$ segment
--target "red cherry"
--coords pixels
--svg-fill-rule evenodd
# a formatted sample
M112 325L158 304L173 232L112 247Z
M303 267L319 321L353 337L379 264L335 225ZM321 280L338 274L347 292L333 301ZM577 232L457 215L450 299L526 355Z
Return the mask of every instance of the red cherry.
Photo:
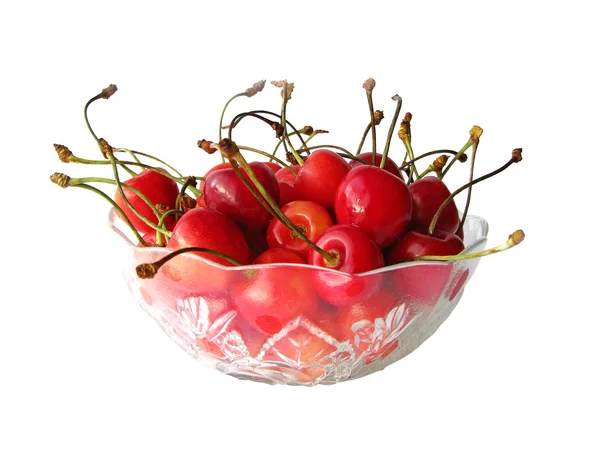
M288 217L293 224L300 228L304 235L314 242L321 236L326 229L330 228L333 224L331 217L325 208L319 204L311 201L300 200L286 204L282 207L282 211L286 217ZM273 219L267 229L266 236L269 247L274 248L285 248L296 252L304 258L308 258L309 246L303 239L296 235L285 225L277 219Z
M276 163L269 161L263 162L263 164L267 165L273 172L274 174L278 172L278 171L282 169L282 167Z
M377 294L383 284L383 274L377 274L357 277L352 275L377 269L384 266L383 255L376 243L365 233L358 228L348 225L334 225L323 233L316 243L323 250L337 256L337 260L332 267L324 260L323 256L311 248L309 252L308 263L322 267L329 267L344 273L320 270L314 273L315 285L320 296L325 301L336 306L345 306L360 300L365 301Z
M172 209L175 207L176 199L179 193L179 189L176 182L161 173L148 169L146 169L136 176L122 183L136 189L146 196L153 205L160 204L166 205L167 209ZM153 223L158 225L158 219L149 205L129 189L123 188L126 197L136 210ZM145 233L154 230L138 218L125 202L118 189L115 194L115 202L121 207L136 229ZM172 229L174 222L173 217L166 217L165 224L168 229Z
M379 295L367 301L358 301L346 307L339 308L339 330L342 340L352 339L354 336L354 332L351 327L358 322L364 320L373 322L378 318L384 319L387 315L398 303L398 296L397 294L382 290ZM363 351L367 348L359 348Z
M289 203L294 201L301 200L301 196L294 187L293 183L287 181L283 181L279 180L278 182L279 186L280 194L279 206L283 206Z
M317 150L310 155L300 169L294 183L296 189L304 199L314 201L322 205L329 210L333 210L336 191L338 186L343 178L351 170L349 165L340 155L328 150Z
M232 298L238 310L246 321L255 328L269 335L277 334L290 320L302 315L310 319L314 317L318 306L317 296L311 278L312 270L302 270L296 267L290 267L280 266L282 267L248 270L243 273L244 279L233 288Z
M413 201L413 208L411 226L413 228L419 228L428 229L432 219L440 206L451 194L446 185L438 178L434 176L427 176L410 184L409 188ZM457 208L453 199L445 208L442 212L436 224L435 230L441 230L453 233L457 230L460 222Z
M431 264L420 264L406 266L390 272L393 282L402 298L416 303L421 306L433 306L441 296L452 272L452 264L437 263ZM412 257L427 255L433 255L442 256L459 254L464 248L464 243L454 234L442 231L436 232L436 236L431 236L424 232L410 231L390 249L387 262L391 265Z
M403 180L376 166L363 165L355 168L343 179L338 188L335 201L335 213L338 223L354 225L369 234L382 248L394 243L405 230L410 222L412 209L412 202L409 190Z
M400 178L404 179L402 174L397 164L388 156L386 159L384 170ZM372 153L362 153L356 156L368 164L372 164ZM365 165L358 161L352 160L349 163L350 167L353 168L359 167ZM379 167L382 159L383 155L379 153L376 154L375 166Z
M306 261L295 252L287 249L281 248L270 248L261 253L253 262L253 264L264 264L285 263L289 263L306 264Z
M223 162L218 164L214 166L208 171L206 173L204 176L204 180L200 180L199 183L199 189L202 193L204 191L205 181L206 177L210 174L216 171L231 168L231 163L227 162Z
M243 233L233 221L223 214L209 209L195 208L181 217L174 228L172 236L167 245L168 249L175 250L187 247L200 247L215 250L225 254L243 264L248 264L250 260L250 252ZM186 255L177 256L165 264L161 269L168 277L182 285L185 289L198 293L219 293L226 292L236 277L238 272L226 270L222 268L213 266L206 262ZM205 253L193 252L205 259L216 262L226 267L233 264L219 257Z
M280 168L275 174L278 181L287 181L293 184L294 184L296 177L296 175L286 168ZM297 174L301 166L299 165L292 165L290 166Z
M260 203L238 177L233 169L223 169L211 173L207 176L204 188L205 201L208 208L221 212L248 228L258 229L265 228L272 218L271 214ZM259 181L276 203L279 199L279 185L272 170L263 163L253 162L249 164ZM248 181L252 184L244 170L240 169Z
M226 327L226 332L237 333L241 338L251 357L256 357L267 339L266 335L254 329L243 320L238 313ZM219 358L226 358L227 356L221 349L220 345L208 336L206 337L198 337L196 343L202 350Z

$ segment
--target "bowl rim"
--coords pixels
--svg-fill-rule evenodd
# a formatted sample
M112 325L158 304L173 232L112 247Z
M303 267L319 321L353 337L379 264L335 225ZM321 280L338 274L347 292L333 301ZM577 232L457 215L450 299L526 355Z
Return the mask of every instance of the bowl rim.
M249 270L270 269L275 269L279 267L294 267L303 270L310 270L323 271L341 275L345 275L355 277L361 277L390 272L404 268L419 266L446 266L462 261L421 261L403 262L392 265L382 267L371 271L354 274L324 267L315 266L308 264L288 263L255 264L236 266L226 266L192 253L187 253L179 256L203 262L211 266L232 272ZM110 208L108 215L108 225L116 234L120 236L130 249L136 253L158 253L167 254L172 251L164 247L139 247L127 233L125 222L119 216L115 208ZM486 243L489 230L489 225L486 219L481 216L475 215L467 215L466 222L478 223L481 228L481 236L464 248L461 254L468 253L474 248ZM463 215L459 210L459 216Z

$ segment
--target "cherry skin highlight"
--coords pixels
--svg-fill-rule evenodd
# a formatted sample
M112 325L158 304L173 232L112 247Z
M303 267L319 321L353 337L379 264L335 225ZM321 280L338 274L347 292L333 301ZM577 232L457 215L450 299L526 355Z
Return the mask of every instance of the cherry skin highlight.
M331 217L325 208L319 204L314 202L304 200L300 200L286 204L282 208L282 212L295 226L300 228L304 235L314 242L329 228L334 225ZM308 259L309 247L306 241L298 236L279 220L274 218L269 225L266 235L267 241L270 248L285 248L296 252L301 255L304 259Z
M221 212L247 228L256 229L264 229L273 217L260 203L238 177L233 169L223 169L211 173L207 176L204 188L205 201L208 208ZM279 202L279 185L272 170L263 163L252 161L249 165L260 183L266 190L275 202ZM254 185L244 170L240 168L246 179Z
M412 208L412 201L409 190L403 180L376 166L363 165L362 167L357 167L347 174L340 184L336 193L335 202L335 215L338 223L353 225L366 232L381 247L385 247L395 242L406 229L411 220Z
M333 210L337 187L346 174L350 171L350 166L342 157L331 151L327 150L316 150L308 157L303 166L299 169L298 174L294 182L294 186L302 198L319 203L329 210Z
M411 228L422 228L427 229L439 207L451 194L446 185L438 178L434 176L427 176L409 185L409 188L413 202L413 209L411 223ZM460 222L457 208L453 199L445 208L441 214L435 226L435 231L439 230L446 231L453 233L457 231Z

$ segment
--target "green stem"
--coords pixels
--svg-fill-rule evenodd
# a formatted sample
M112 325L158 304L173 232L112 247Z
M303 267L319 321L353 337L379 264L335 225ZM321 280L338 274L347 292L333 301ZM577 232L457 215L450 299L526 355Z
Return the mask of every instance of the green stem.
M372 146L372 164L375 165L376 161L376 126L374 112L374 108L372 96L372 90L367 90L366 92L368 101L369 109L371 120Z
M135 236L141 246L147 247L147 244L119 205L111 198L105 193L96 187L82 183L80 184L72 184L71 186L75 187L79 187L96 193L100 195L112 205L118 213L121 218L125 221Z
M414 261L453 261L466 260L478 258L503 251L511 248L521 243L524 238L524 234L522 230L518 230L511 234L506 242L498 246L478 252L466 254L450 255L441 256L429 255L424 255L404 260L400 263Z
M146 279L153 278L163 265L175 257L184 253L193 252L198 252L205 253L222 258L223 259L235 266L241 266L242 264L236 260L218 251L201 247L186 247L173 251L166 256L153 263L143 263L137 266L136 267L136 273L139 278Z
M442 150L436 150L425 153L417 157L410 161L406 162L405 162L398 168L401 170L407 167L417 161L426 157L431 156L437 154L445 154L443 153L457 154L457 152L452 150L440 149Z
M382 158L380 165L380 168L384 169L388 154L392 137L395 126L397 122L402 105L402 98L397 95L391 98L396 100L397 104L395 112L392 121L390 125Z
M296 171L292 168L285 162L275 156L261 150L254 148L246 146L240 146L238 147L240 150L244 150L253 152L269 158L272 160L274 160L283 167L287 169L293 173L295 175L297 175Z
M472 188L472 184L471 184L468 189L466 202L465 207L461 221L457 230L456 233L458 235L463 228L468 212L471 200ZM473 179L474 175L474 169L476 153L478 148L478 142L473 144L469 179L469 183L472 183Z
M452 166L461 156L463 154L473 145L473 142L470 138L469 140L454 156L447 165L445 169L443 171L440 179L444 179L443 178L448 172Z
M455 196L459 194L466 189L478 183L496 175L505 170L511 165L520 161L520 153L516 157L513 152L513 155L509 161L501 167L466 184L462 186L451 194L440 206L433 217L428 230L428 235L434 235L435 226L441 214L447 205L452 201Z
M180 177L184 176L177 170L174 167L162 160L149 154L144 153L139 151L124 149L126 148L118 148L114 150L117 151L126 151L132 153L130 154L138 155L154 160L164 165L170 169L176 174Z
M369 123L366 128L363 134L357 150L355 155L357 156L361 153L362 149L363 146L367 136L368 135L372 125L373 124Z

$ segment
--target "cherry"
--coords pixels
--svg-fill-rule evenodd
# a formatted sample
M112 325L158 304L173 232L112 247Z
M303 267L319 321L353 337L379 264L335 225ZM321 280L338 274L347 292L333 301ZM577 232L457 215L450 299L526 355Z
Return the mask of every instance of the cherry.
M152 170L146 169L136 176L122 183L138 190L150 200L154 205L159 204L163 204L169 209L174 209L179 190L176 182L161 173ZM149 205L136 194L124 187L124 192L127 199L136 210L154 224L158 224L159 219L156 216ZM142 221L128 206L118 190L115 192L115 202L120 206L135 228L144 233L154 231L151 227ZM166 217L165 224L168 229L172 229L174 224L174 217Z
M335 213L338 223L354 225L369 234L381 247L385 247L393 243L406 229L410 221L412 209L412 201L409 190L403 180L378 167L367 165L355 168L343 179L338 188L335 200Z
M227 162L223 162L216 165L209 169L204 176L204 179L199 181L199 189L202 193L204 191L205 181L207 176L212 173L219 170L227 169L231 168L231 163Z
M278 170L275 174L278 181L286 181L292 183L292 185L294 184L297 174L301 166L297 165L292 165L289 167L297 173L295 174L286 168L282 168Z
M429 306L436 303L441 296L452 272L452 264L421 264L405 266L389 273L392 278L397 290L404 299L416 302L422 306ZM443 231L437 231L435 237L422 232L411 230L396 243L390 250L388 254L388 264L392 265L408 259L424 255L436 255L441 256L458 254L464 250L464 243L454 234Z
M399 168L397 164L388 156L386 159L384 170L400 178L404 179L402 173ZM370 165L373 165L373 153L361 153L355 156ZM350 167L354 169L354 168L363 166L364 164L360 162L352 159L349 163ZM378 167L380 166L383 155L377 152L375 163L374 165Z
M232 333L237 333L241 338L251 357L256 357L267 339L265 334L253 328L244 321L238 313L226 326L226 331ZM214 338L209 335L196 338L196 343L199 348L205 352L213 355L219 358L225 358L230 356L223 353L219 344ZM212 324L214 321L208 321Z
M409 187L413 202L413 210L411 223L411 227L416 228L427 228L430 224L437 210L442 204L451 194L445 183L435 176L427 176L410 184ZM435 226L435 230L441 230L453 233L457 231L460 221L457 208L453 200L444 208Z
M263 264L286 263L306 264L306 262L300 255L293 251L283 248L270 248L261 253L253 262L252 264Z
M312 318L316 312L318 305L318 301L315 289L311 279L312 270L300 270L296 267L279 267L275 268L265 268L258 270L248 270L243 273L243 279L234 287L231 296L238 310L246 321L256 329L269 335L276 334L291 320L301 315Z
M384 259L381 251L375 242L365 233L356 227L348 225L334 225L325 231L316 242L319 247L333 256L332 262L325 260L323 256L311 248L308 257L308 263L322 267L329 267L339 272L319 270L314 273L315 286L321 298L328 303L337 306L345 306L360 300L367 300L376 294L382 286L383 280L383 274L374 274L366 276L355 276L351 274L358 274L377 269L384 266Z
M343 158L334 152L327 150L315 150L307 159L300 169L294 183L295 188L304 199L314 201L322 205L329 210L333 210L337 187L346 174L350 171L350 166Z
M286 204L281 208L284 215L297 227L301 230L304 235L314 242L322 235L324 231L334 225L330 215L324 207L317 203L310 201L300 200ZM304 258L308 258L309 246L306 241L302 239L291 230L287 226L277 219L273 219L267 229L266 236L269 247L274 248L284 248L295 251Z
M274 162L268 161L262 163L266 165L273 171L274 175L275 174L280 170L282 169L282 167L278 164ZM284 168L283 168L283 169L288 170Z
M352 339L355 334L353 329L353 325L362 320L373 322L378 318L384 319L394 306L398 304L398 295L389 291L382 290L378 296L367 301L357 301L348 306L339 308L338 326L341 339L344 340ZM356 346L362 351L367 350L360 343Z
M167 245L167 249L176 250L191 247L200 247L218 251L227 255L243 264L248 264L250 260L250 252L243 233L233 221L223 214L210 209L196 208L183 215L176 224L172 236ZM221 257L204 253L195 252L193 253L203 257L203 261L183 255L178 256L167 262L162 269L166 276L179 283L186 289L199 293L205 293L209 292L218 293L226 292L236 276L236 272L228 271L205 262L209 260L225 266L233 265Z
M301 196L295 188L292 182L279 180L278 182L279 186L280 193L279 206L283 206L289 203L294 201L301 200Z
M207 176L204 188L205 201L208 208L221 212L248 228L259 229L265 228L270 221L272 217L269 211L265 209L238 177L233 169L222 169L211 173ZM263 163L253 162L249 164L259 181L275 201L279 201L279 186L272 170ZM241 170L247 181L251 180L242 168Z

